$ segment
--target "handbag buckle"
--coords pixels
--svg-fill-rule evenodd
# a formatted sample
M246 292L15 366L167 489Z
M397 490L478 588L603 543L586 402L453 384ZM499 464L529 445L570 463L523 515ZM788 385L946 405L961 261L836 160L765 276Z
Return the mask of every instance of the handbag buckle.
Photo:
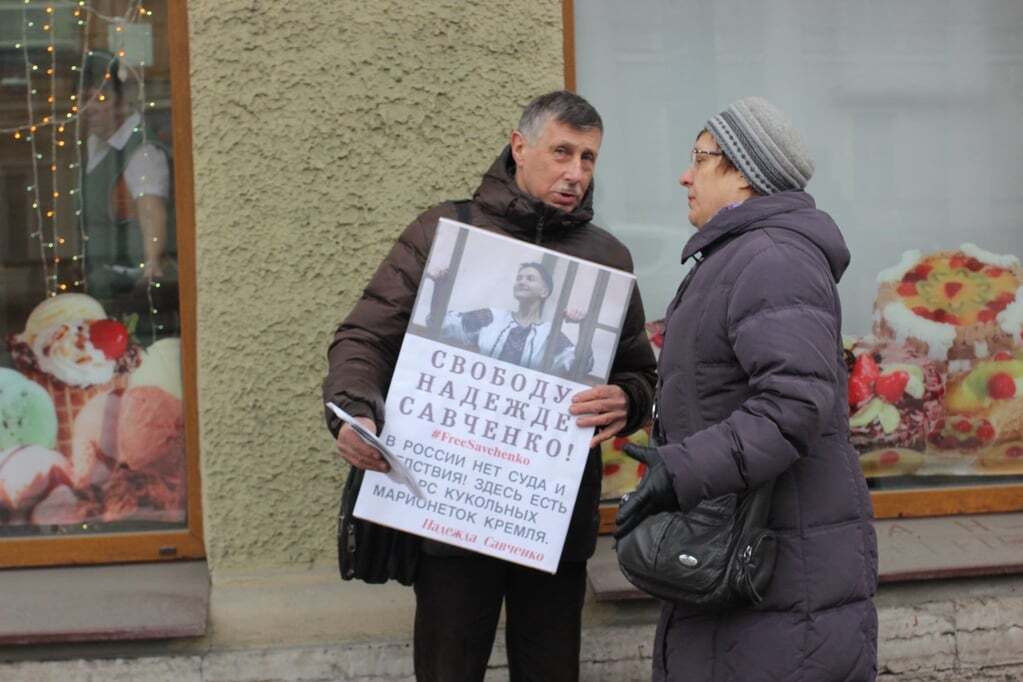
M679 562L684 566L690 568L694 568L699 564L699 560L695 557L688 554L683 553L678 556Z

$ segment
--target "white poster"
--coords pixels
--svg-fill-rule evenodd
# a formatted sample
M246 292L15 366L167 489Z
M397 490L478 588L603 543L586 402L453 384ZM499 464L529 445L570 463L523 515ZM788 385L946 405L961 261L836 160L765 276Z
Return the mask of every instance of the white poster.
M387 397L383 441L413 475L423 495L418 495L396 477L370 472L366 474L355 509L355 516L432 539L553 573L557 568L594 429L577 427L568 410L573 395L607 379L634 282L632 275L442 218L437 231Z

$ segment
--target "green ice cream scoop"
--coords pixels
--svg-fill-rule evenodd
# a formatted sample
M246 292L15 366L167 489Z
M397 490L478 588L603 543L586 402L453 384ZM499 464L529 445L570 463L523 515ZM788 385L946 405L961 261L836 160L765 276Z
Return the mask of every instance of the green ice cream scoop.
M14 370L0 367L0 450L22 445L39 445L53 450L56 444L58 426L56 411L51 397L45 389Z

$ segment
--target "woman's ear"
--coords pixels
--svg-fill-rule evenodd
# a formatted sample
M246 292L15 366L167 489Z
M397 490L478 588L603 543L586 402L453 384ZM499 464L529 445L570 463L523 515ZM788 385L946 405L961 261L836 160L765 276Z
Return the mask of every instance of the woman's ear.
M737 189L745 195L745 199L756 195L757 191L752 185L743 173L736 168L733 169L737 176L737 183L738 181Z

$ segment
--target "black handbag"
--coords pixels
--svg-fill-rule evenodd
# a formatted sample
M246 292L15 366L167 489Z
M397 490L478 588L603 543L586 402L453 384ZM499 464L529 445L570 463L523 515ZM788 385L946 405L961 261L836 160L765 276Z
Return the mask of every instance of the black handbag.
M662 600L710 609L759 604L772 577L777 551L776 536L766 526L774 485L772 481L743 496L734 494L708 500L685 512L664 512L648 517L616 543L619 566L630 583L647 593Z
M402 531L383 526L355 517L353 512L364 475L363 470L351 466L343 491L338 520L338 558L340 575L343 580L359 580L373 584L381 584L393 579L406 586L413 584L418 562L420 538Z

